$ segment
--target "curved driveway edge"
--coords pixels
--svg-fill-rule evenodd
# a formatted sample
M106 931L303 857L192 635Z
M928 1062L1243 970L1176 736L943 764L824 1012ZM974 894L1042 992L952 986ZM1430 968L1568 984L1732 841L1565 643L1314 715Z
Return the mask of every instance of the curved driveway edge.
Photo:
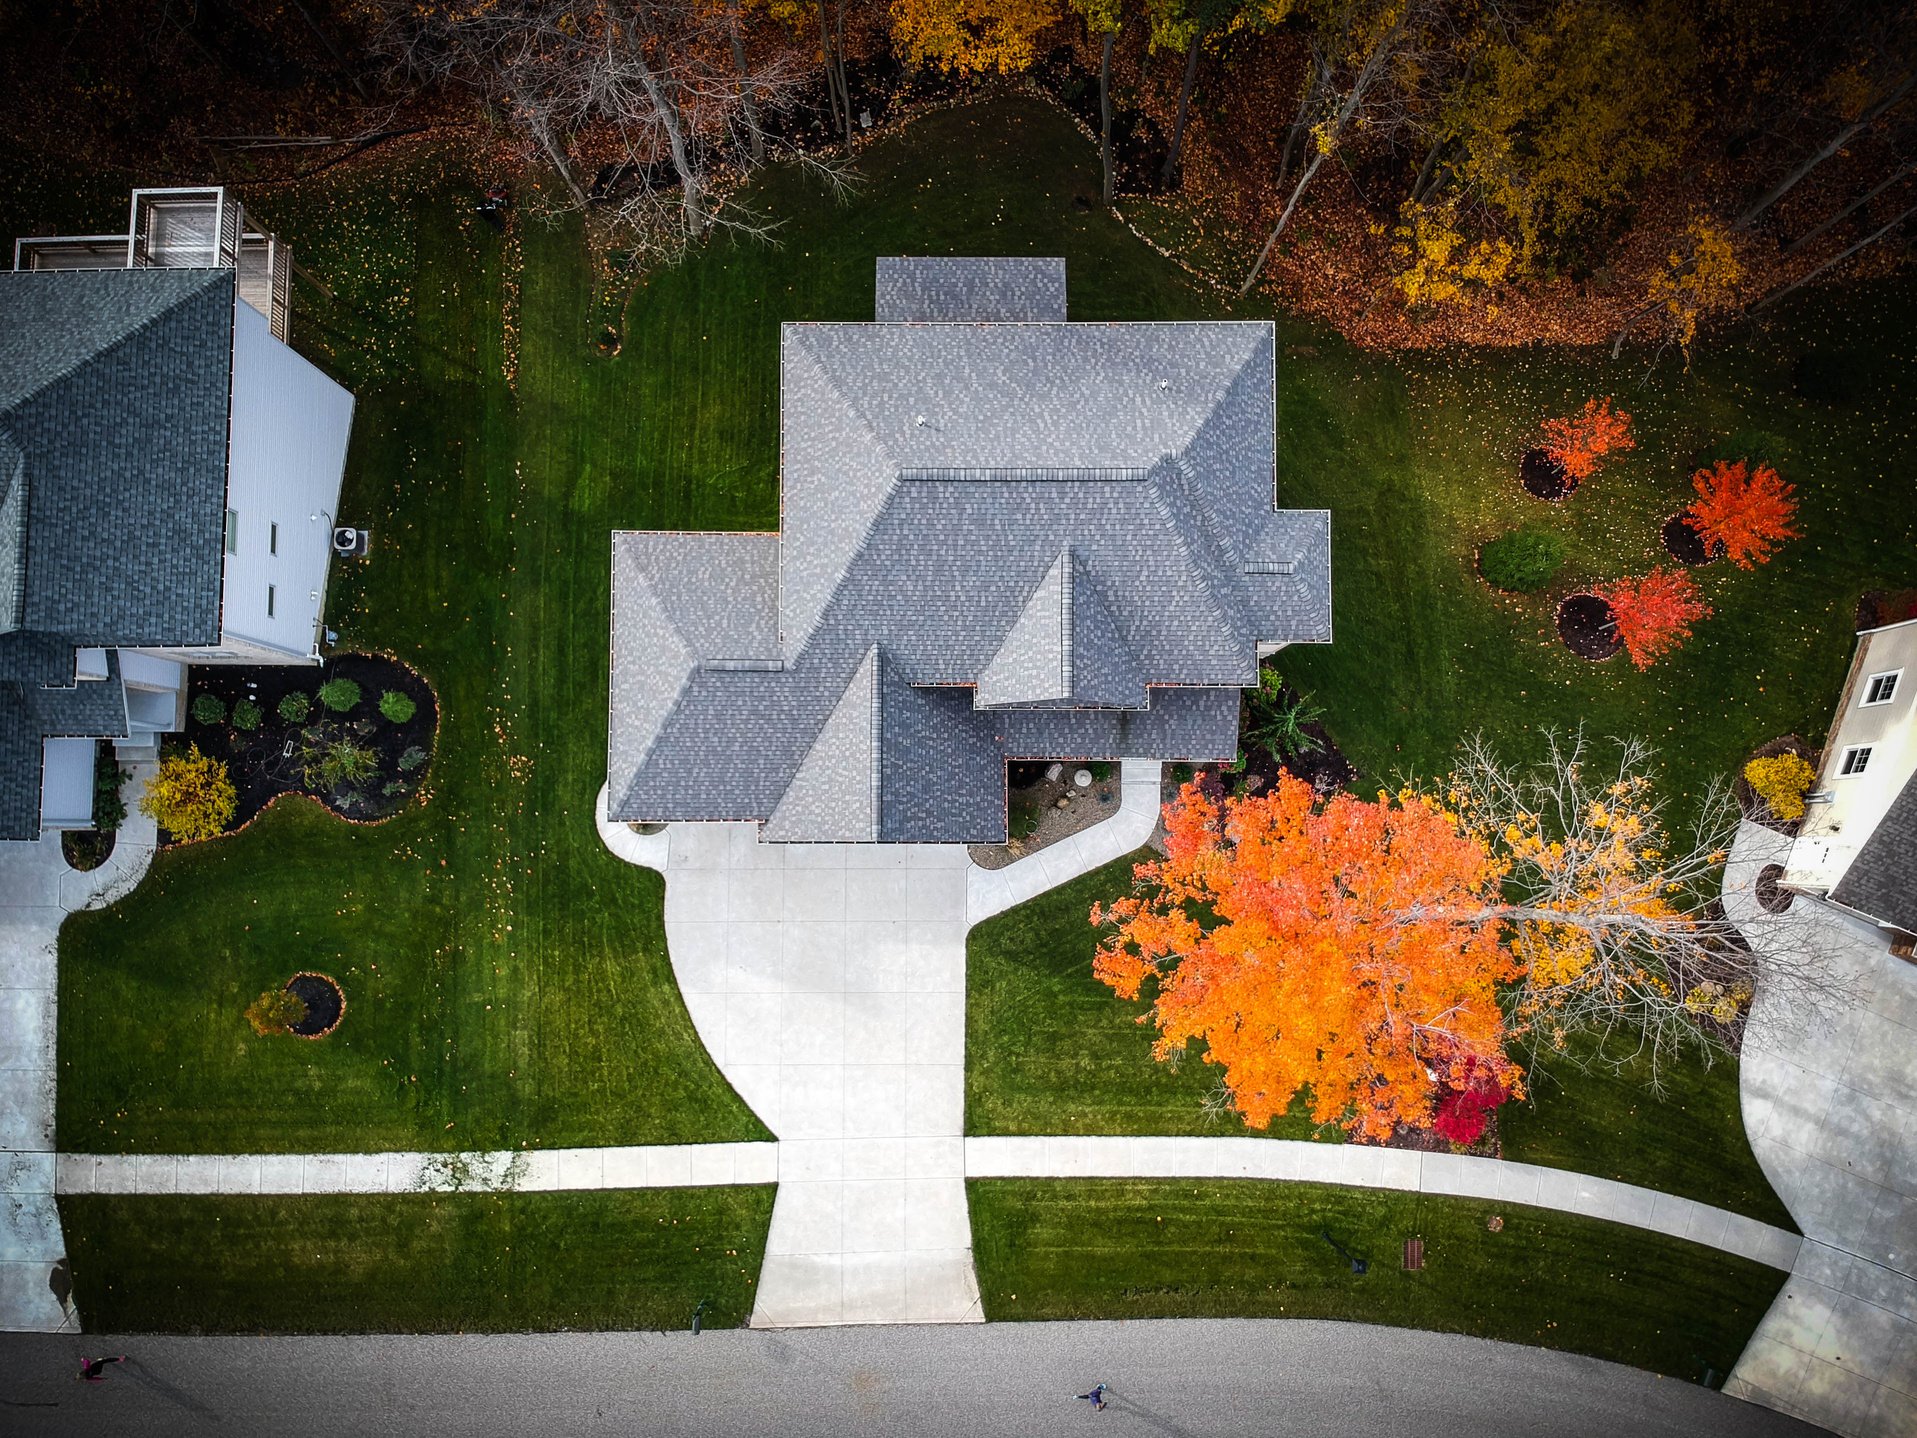
M1760 1164L1806 1237L1792 1274L1725 1385L1725 1391L1810 1420L1852 1438L1904 1438L1917 1433L1917 968L1888 954L1884 937L1801 895L1781 916L1763 913L1752 890L1764 864L1781 860L1790 840L1746 822L1733 843L1724 886L1725 910L1753 946L1814 944L1857 988L1845 1010L1805 1025L1773 1010L1760 990L1750 1016L1739 1076L1746 1132Z
M113 853L100 868L83 874L67 867L57 832L44 834L37 840L0 843L0 1331L78 1331L79 1315L56 1299L49 1285L50 1271L66 1252L55 1200L55 1121L57 1010L57 943L60 926L70 912L111 902L136 886L149 866L157 838L154 823L135 809L122 826ZM135 766L127 785L142 788L151 765Z

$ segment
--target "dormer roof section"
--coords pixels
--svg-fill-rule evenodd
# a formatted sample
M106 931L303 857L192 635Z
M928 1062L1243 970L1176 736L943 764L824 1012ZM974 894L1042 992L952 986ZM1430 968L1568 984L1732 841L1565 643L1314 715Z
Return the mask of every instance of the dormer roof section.
M1144 708L1148 702L1143 679L1095 579L1082 558L1067 547L1037 582L991 661L979 675L974 704L981 709L1045 707Z

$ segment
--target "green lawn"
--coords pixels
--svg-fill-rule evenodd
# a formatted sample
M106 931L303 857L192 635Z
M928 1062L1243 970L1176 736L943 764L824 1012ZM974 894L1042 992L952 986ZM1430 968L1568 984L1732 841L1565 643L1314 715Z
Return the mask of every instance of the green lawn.
M1316 1185L1245 1182L993 1180L968 1183L977 1273L988 1320L1180 1317L1331 1318L1448 1331L1579 1352L1695 1381L1707 1366L1726 1375L1785 1279L1785 1273L1703 1247L1599 1221L1514 1206ZM1425 1268L1415 1274L1402 1269L1403 1243L1412 1236L1425 1240ZM1321 1232L1370 1262L1367 1274L1355 1277ZM1504 1219L1500 1233L1487 1228L1493 1215Z
M774 1192L767 1186L606 1192L379 1196L64 1197L59 1204L75 1283L74 1299L92 1332L384 1332L666 1329L685 1327L702 1298L709 1326L743 1326L750 1313Z
M1143 849L982 923L968 935L967 1132L978 1134L1153 1134L1256 1135L1234 1113L1207 1114L1204 1101L1219 1085L1219 1073L1193 1050L1175 1067L1152 1059L1153 1028L1134 1022L1144 1006L1119 999L1091 975L1099 934L1088 922L1090 906L1128 892L1133 865L1151 854ZM1666 1066L1663 1096L1650 1093L1642 1069L1560 1067L1534 1079L1532 1098L1503 1108L1499 1119L1504 1157L1618 1179L1737 1211L1789 1229L1795 1226L1763 1176L1743 1134L1735 1061L1721 1060L1709 1067L1691 1059ZM1339 1140L1339 1130L1319 1131L1300 1102L1263 1133L1270 1138Z

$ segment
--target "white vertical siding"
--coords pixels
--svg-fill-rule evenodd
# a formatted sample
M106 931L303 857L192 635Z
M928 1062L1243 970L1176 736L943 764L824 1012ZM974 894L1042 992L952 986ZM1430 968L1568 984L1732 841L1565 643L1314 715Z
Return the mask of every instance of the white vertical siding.
M271 334L267 320L249 305L237 301L227 505L237 513L237 546L224 557L222 649L255 661L300 662L311 658L331 554L331 542L354 404L353 396ZM268 585L276 591L272 616L268 616ZM278 524L277 553L272 552L272 526Z

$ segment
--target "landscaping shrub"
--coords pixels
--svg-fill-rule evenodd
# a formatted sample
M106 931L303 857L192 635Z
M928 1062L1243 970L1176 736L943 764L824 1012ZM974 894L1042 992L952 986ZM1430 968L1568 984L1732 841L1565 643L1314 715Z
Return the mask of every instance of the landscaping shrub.
M296 724L303 722L311 712L312 704L311 696L304 692L296 691L284 695L277 706L278 716L286 722Z
M101 833L111 833L117 831L127 814L122 788L127 772L121 768L113 756L109 744L101 743L97 753L94 779L93 822L95 830Z
M1479 569L1485 580L1498 589L1520 593L1530 593L1546 588L1562 566L1565 546L1562 537L1552 532L1526 528L1509 532L1488 542L1479 552Z
M1814 768L1799 754L1786 753L1753 759L1746 764L1743 771L1744 778L1776 819L1787 822L1801 819L1806 811L1805 796L1816 777Z
M1634 448L1630 414L1613 410L1611 398L1589 398L1578 415L1550 419L1544 422L1542 448L1561 468L1573 487L1590 477L1610 453Z
M1794 524L1797 508L1793 486L1783 481L1774 468L1759 464L1754 469L1742 460L1720 462L1693 475L1693 485L1698 497L1685 512L1691 525L1710 548L1719 549L1739 567L1747 570L1767 561L1777 544L1803 534Z
M1596 588L1595 592L1611 606L1618 637L1638 669L1646 669L1659 657L1676 648L1691 635L1691 621L1711 615L1713 609L1699 598L1694 582L1686 572L1659 569L1644 577L1628 577Z
M321 792L329 792L342 788L355 788L373 777L378 772L378 755L373 749L341 736L308 748L305 755L305 775L308 785Z
M319 702L334 713L345 713L357 706L361 698L361 690L357 683L349 679L341 678L329 681L321 686L318 692Z
M195 744L184 754L175 753L164 757L140 800L140 810L180 840L209 838L223 831L236 812L237 794L225 762L202 754Z
M246 1009L245 1016L257 1035L265 1036L289 1033L294 1025L304 1020L307 1014L307 1006L301 998L289 989L282 987L266 990Z
M397 762L398 769L403 773L408 773L420 767L427 759L427 751L418 746L409 746L400 756Z
M403 692L396 690L386 690L381 695L378 706L381 713L388 720L396 724L403 724L414 716L417 706L415 701Z
M224 702L218 697L212 694L203 692L192 699L191 714L195 721L208 726L220 724L226 719L227 711Z
M241 699L235 703L232 713L232 721L236 728L246 732L258 730L263 718L263 711L257 703L250 699Z
M1244 733L1247 739L1273 756L1302 755L1319 750L1323 745L1303 727L1321 720L1325 712L1324 707L1311 704L1308 696L1300 693L1287 696L1283 679L1274 668L1260 667L1258 688L1248 696L1250 717ZM1237 764L1241 769L1245 758L1241 749Z

